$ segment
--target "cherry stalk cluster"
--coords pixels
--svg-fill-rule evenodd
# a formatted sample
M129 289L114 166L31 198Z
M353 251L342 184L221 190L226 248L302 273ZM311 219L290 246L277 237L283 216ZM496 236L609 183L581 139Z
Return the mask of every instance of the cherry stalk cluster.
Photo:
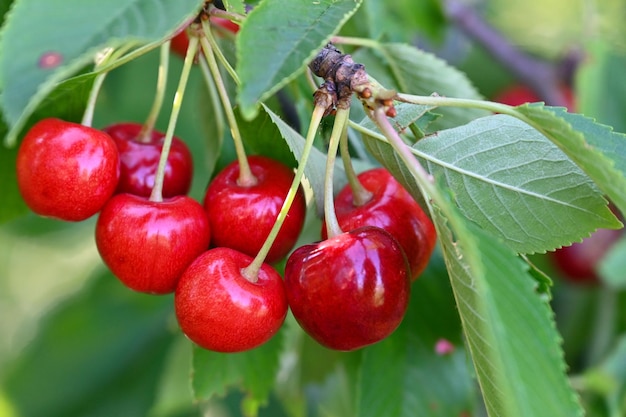
M81 124L50 118L39 121L25 134L17 156L17 184L26 203L36 214L66 221L82 221L96 215L95 240L101 258L114 275L131 290L151 294L173 293L176 316L182 332L198 346L223 353L250 350L268 341L281 327L290 308L302 328L321 344L332 349L353 350L375 343L390 335L401 322L409 302L411 283L422 273L436 244L435 226L409 193L382 167L356 174L351 164L347 144L347 130L351 96L356 93L370 113L394 117L394 93L371 83L363 66L328 44L311 63L310 70L325 81L314 93L314 108L304 151L295 173L280 162L266 157L246 155L218 62L239 82L218 49L213 33L226 30L235 35L242 16L229 14L208 1L197 20L161 48L161 64L153 109L144 123L119 123L99 129L90 126L97 86ZM196 62L216 88L237 152L237 159L209 181L202 204L188 196L193 174L193 158L184 141L173 135L189 72ZM321 118L335 113L326 173L324 223L319 240L294 249L304 224L307 206L301 182L308 157ZM170 48L185 54L185 60L166 133L155 130L154 124L161 107ZM334 161L339 145L349 182L334 199L332 185ZM284 278L272 266L287 257Z

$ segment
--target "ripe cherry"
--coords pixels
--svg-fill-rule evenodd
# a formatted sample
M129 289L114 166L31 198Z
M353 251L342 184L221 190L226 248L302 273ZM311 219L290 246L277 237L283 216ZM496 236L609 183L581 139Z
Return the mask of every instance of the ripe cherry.
M120 155L120 177L116 193L127 193L149 197L155 182L155 177L164 141L165 134L154 129L146 139L139 138L142 129L142 125L138 123L120 123L111 125L102 129L112 137L116 144ZM193 161L192 156L186 144L178 138L174 136L166 164L162 194L164 198L187 194L190 188L193 174Z
M288 259L285 271L285 286L289 305L294 316L303 329L319 343L331 349L350 351L375 343L390 335L399 325L407 309L410 293L410 280L406 258L399 244L389 233L377 227L365 226L320 242L303 246L295 250Z
M175 310L179 325L184 334L196 344L206 349L221 352L239 352L254 348L268 341L278 330L284 321L288 308L282 278L271 266L264 264L259 271L256 282L252 282L242 275L242 270L252 262L253 258L231 248L214 248L203 253L187 268L180 280L175 293Z
M553 252L549 255L554 265L561 274L562 278L570 282L578 284L598 284L600 279L597 273L597 268L599 263L608 251L623 234L623 229L618 230L610 229L599 229L590 236L569 246L563 247Z
M493 97L493 101L514 106L523 105L521 104L544 101L531 89L525 85L515 84L508 87L499 92ZM560 89L565 99L565 106L571 111L575 111L575 97L572 89L566 86L562 86Z
M185 57L189 43L188 33L184 30L174 36L171 40L170 47L174 52L180 56ZM236 35L239 30L239 25L227 19L215 16L210 16L210 22L215 25L219 26Z
M213 179L207 188L204 201L204 207L208 214L212 235L212 246L232 248L254 257L261 248L276 220L294 177L294 173L286 166L272 159L261 156L249 156L248 161L252 172L256 179L256 184L248 186L238 185L239 165L236 161L230 164ZM266 262L272 263L286 256L293 247L303 227L306 209L306 203L303 191L300 187L276 239L266 258Z
M18 186L21 194L28 206L39 215L70 221L79 221L87 219L98 212L112 195L117 185L119 177L119 155L115 144L108 134L93 128L53 118L47 118L36 123L26 134L20 146L16 160Z
M107 203L100 214L96 226L96 242L98 250L105 263L117 278L128 287L136 291L155 294L163 294L173 292L180 277L186 268L194 259L208 248L210 237L210 231L206 214L200 204L187 196L178 196L159 202L153 202L144 197L124 193L116 195Z
M391 234L400 244L406 254L413 281L421 274L427 265L435 246L437 237L435 229L430 219L406 189L384 168L376 168L364 172L358 175L358 180L371 195L364 204L357 205L354 200L353 191L350 185L346 185L335 198L335 209L339 225L343 231L348 231L363 226L374 226L382 228ZM323 224L321 237L326 238L326 228Z

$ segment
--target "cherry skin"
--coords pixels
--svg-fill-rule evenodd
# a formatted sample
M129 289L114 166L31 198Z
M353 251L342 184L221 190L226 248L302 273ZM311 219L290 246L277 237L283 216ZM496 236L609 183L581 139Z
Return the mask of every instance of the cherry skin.
M417 279L426 267L435 246L437 237L435 228L430 219L406 189L384 168L375 168L359 174L358 178L363 187L372 194L370 199L362 205L355 205L352 189L347 184L335 198L335 209L340 228L345 231L353 230L362 226L374 226L382 228L391 234L400 244L406 254L413 281ZM322 227L322 238L326 239L326 228L324 223Z
M43 216L69 221L79 221L87 219L98 212L112 195L117 185L119 177L119 155L115 144L108 134L93 128L54 118L46 118L35 124L26 134L18 151L16 163L18 188L25 202L32 211Z
M563 247L549 254L550 259L564 280L576 284L586 284L593 285L601 283L596 271L599 263L608 251L623 234L623 229L618 230L610 229L598 229L590 236L569 246Z
M499 92L493 97L493 101L514 106L522 105L526 103L539 102L544 101L531 89L525 85L515 84L508 87ZM572 89L566 86L562 86L560 89L566 101L565 106L571 111L575 111L575 97Z
M189 42L189 38L186 30L182 30L171 39L170 47L174 52L180 56L185 57L188 48ZM210 22L215 25L219 26L236 35L239 30L239 25L228 19L223 18L215 16L210 16Z
M127 193L149 197L154 186L155 177L165 137L165 133L153 130L145 142L138 138L143 125L136 123L120 123L111 125L103 129L116 143L120 156L120 179L115 193ZM186 144L175 136L172 141L166 165L162 193L164 198L187 194L190 188L193 174L193 161L192 156Z
M407 309L410 293L410 280L406 258L398 242L387 232L377 227L365 226L320 242L303 246L295 250L288 259L285 271L285 286L289 305L294 316L303 329L320 344L332 349L350 351L378 342L388 336L398 327Z
M253 258L238 251L228 248L214 248L203 253L187 268L180 280L174 298L176 316L181 329L187 337L202 348L219 352L240 352L255 348L269 340L283 324L288 309L283 282L280 276L271 266L264 264L259 271L256 282L252 282L242 275L242 270L252 262Z
M105 206L99 216L96 226L95 239L98 250L104 262L117 278L126 286L136 291L154 294L164 294L173 292L180 277L188 265L209 247L210 231L206 214L200 204L187 196L178 196L159 202L153 202L144 197L124 193L115 195Z
M239 165L237 161L230 164L213 179L207 188L204 200L204 207L208 214L212 235L212 246L232 248L254 257L262 246L274 224L293 181L294 175L290 168L272 159L261 156L249 156L248 160L251 170L257 181L254 185L244 186L238 185ZM303 190L299 188L288 214L266 258L266 262L271 263L283 258L293 247L303 227L306 210L306 203Z

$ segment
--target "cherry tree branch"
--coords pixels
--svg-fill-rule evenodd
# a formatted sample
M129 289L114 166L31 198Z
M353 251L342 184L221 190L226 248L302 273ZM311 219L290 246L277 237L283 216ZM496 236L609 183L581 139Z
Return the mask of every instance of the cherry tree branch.
M576 55L566 57L561 65L555 65L532 57L513 45L499 32L490 25L477 13L475 9L459 0L445 0L445 10L448 17L454 24L480 45L497 60L510 70L512 74L524 84L533 89L546 104L562 106L567 105L567 100L559 86L570 81L576 62L581 58Z

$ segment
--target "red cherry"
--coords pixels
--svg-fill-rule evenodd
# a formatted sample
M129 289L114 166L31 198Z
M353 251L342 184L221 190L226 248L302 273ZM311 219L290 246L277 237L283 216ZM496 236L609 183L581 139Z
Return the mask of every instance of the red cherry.
M36 123L27 133L20 146L16 160L18 186L21 194L28 206L39 215L70 221L79 221L87 219L98 212L112 195L117 185L119 177L119 155L116 147L109 135L96 129L78 124L48 117Z
M274 269L265 263L261 268L256 282L251 282L242 275L242 270L252 262L253 258L230 248L216 248L204 252L186 270L180 280L175 293L175 310L179 325L184 334L196 344L206 349L221 352L239 352L254 348L268 341L278 330L284 321L288 308L282 279Z
M188 48L189 42L189 38L186 30L182 30L171 39L170 46L171 49L180 56L185 57ZM210 16L210 22L215 25L219 26L236 35L240 28L238 24L233 22L228 19L215 16Z
M163 294L173 292L180 277L186 268L194 259L208 248L210 237L210 231L206 214L200 204L187 196L178 196L159 202L154 202L143 197L130 194L117 194L103 208L96 225L96 242L99 253L107 266L126 286L136 291L157 294Z
M623 229L618 230L608 229L599 229L590 236L577 243L558 249L549 255L553 263L564 279L570 282L580 284L597 284L601 281L596 272L599 263L611 247L622 235Z
M521 104L544 101L531 89L524 85L515 84L506 88L499 92L493 97L493 101L513 106L523 105ZM571 111L575 111L575 97L572 89L566 86L562 86L560 89L564 96L566 103L566 107Z
M180 56L185 57L189 44L189 39L186 31L183 30L173 37L170 42L170 49Z
M318 342L328 348L349 351L375 343L390 335L399 325L407 309L410 292L410 280L406 258L399 244L389 233L377 227L365 226L320 242L303 246L295 250L288 259L285 271L285 287L289 304L294 316L303 329Z
M437 237L434 226L429 218L407 190L384 168L376 168L364 172L358 175L359 180L365 189L372 193L371 198L364 204L359 206L355 205L351 187L347 184L335 198L335 210L341 230L348 231L364 226L373 226L382 228L391 234L400 244L408 259L412 280L417 279L427 265L435 246ZM322 227L322 238L326 239L326 228L324 223Z
M236 161L230 164L215 177L207 188L204 203L208 215L212 233L212 245L216 247L229 247L254 257L262 246L274 224L293 181L294 173L286 166L274 160L261 156L250 156L248 160L251 170L257 181L255 185L243 186L238 185L239 165ZM283 258L293 247L303 227L306 210L306 203L303 191L300 187L277 237L266 258L266 262L271 263Z
M154 186L155 177L165 137L165 133L153 130L148 138L147 142L141 141L139 137L143 125L136 123L119 123L107 127L103 129L116 143L120 156L120 179L115 193L127 193L149 197ZM190 188L193 174L193 161L192 156L186 144L175 136L172 141L166 165L162 193L164 198L187 194Z
M210 22L223 28L233 33L233 34L237 34L240 28L238 24L228 19L215 16L211 16L210 18Z

